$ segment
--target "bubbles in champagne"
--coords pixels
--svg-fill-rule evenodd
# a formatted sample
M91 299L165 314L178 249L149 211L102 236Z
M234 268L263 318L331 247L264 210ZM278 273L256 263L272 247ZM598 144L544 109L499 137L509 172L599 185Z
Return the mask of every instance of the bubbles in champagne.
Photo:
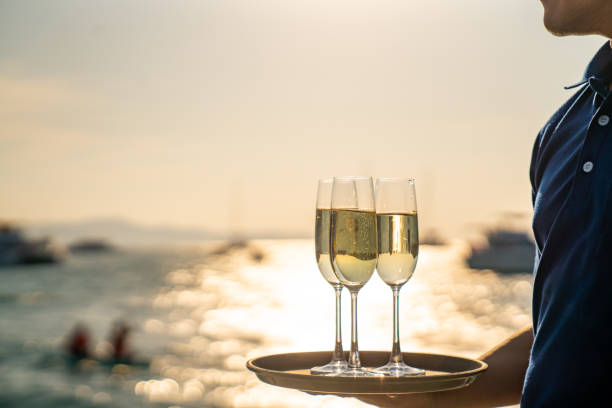
M342 283L350 289L362 287L370 278L376 266L377 253L376 222L376 213L368 211L344 210L332 210L331 219L331 243L332 261L336 272Z

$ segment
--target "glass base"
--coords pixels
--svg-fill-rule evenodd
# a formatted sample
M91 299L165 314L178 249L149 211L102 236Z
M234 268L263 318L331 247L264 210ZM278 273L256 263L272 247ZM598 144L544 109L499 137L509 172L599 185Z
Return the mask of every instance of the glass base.
M381 367L372 370L377 373L381 374L385 376L397 377L410 376L415 376L426 375L424 370L412 367L402 362L390 362L385 365Z
M316 375L330 375L332 376L339 375L343 372L348 369L348 365L346 361L342 360L340 361L331 361L330 363L320 366L314 367L310 369L311 374Z
M362 368L348 368L340 373L339 376L344 377L379 377L383 376L383 374Z

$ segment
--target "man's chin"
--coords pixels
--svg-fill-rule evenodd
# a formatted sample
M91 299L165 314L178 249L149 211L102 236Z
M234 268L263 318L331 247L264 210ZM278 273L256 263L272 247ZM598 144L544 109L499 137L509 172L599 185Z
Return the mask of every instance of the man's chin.
M574 33L573 33L561 30L561 29L549 27L548 26L546 27L549 32L555 36L560 37L572 35L576 34Z
M543 21L545 28L552 34L556 36L582 35L589 33L583 33L578 30L570 28L567 24L563 24L553 19L549 18L545 14Z

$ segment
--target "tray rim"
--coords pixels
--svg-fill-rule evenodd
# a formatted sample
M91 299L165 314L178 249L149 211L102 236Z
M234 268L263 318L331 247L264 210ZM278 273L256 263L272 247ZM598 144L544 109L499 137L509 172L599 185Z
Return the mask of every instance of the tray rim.
M488 369L488 364L482 360L451 354L420 352L403 352L404 356L413 354L444 358L448 357L463 360L467 360L479 365L474 369L452 373L438 373L425 376L413 377L383 377L385 382L391 386L395 386L408 383L417 384L426 384L432 382L449 382L454 383L461 380L465 380L465 383L447 388L448 390L452 389L461 388L470 385L476 378L480 374ZM300 390L307 392L314 392L324 394L360 394L360 393L325 391L314 389L289 387L264 381L260 376L275 376L280 375L285 378L304 381L313 376L313 375L264 368L255 364L257 360L269 357L275 357L310 354L327 353L332 353L329 351L308 351L304 352L293 352L264 355L252 358L247 361L246 366L248 369L256 374L259 380L267 384ZM370 384L372 377L362 379L353 377L333 377L334 381L346 384L355 381L363 381ZM442 389L428 391L382 392L364 392L361 394L395 394L442 391ZM390 354L388 350L383 351L379 350L360 350L360 354L373 352Z

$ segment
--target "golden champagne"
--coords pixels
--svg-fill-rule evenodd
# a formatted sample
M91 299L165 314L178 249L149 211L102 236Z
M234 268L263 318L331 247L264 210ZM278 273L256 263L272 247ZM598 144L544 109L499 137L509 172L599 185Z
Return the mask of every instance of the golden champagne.
M327 209L316 209L315 234L315 242L316 258L319 269L322 275L331 285L336 286L340 285L340 282L334 273L330 257L330 226L331 210Z
M418 255L418 217L416 212L413 213L399 214L377 214L378 230L378 257L377 270L379 275L383 281L392 286L400 286L407 282L411 277L415 269Z
M340 282L351 289L363 286L370 278L376 266L377 255L376 214L372 211L342 210L331 210L331 253L333 265Z

